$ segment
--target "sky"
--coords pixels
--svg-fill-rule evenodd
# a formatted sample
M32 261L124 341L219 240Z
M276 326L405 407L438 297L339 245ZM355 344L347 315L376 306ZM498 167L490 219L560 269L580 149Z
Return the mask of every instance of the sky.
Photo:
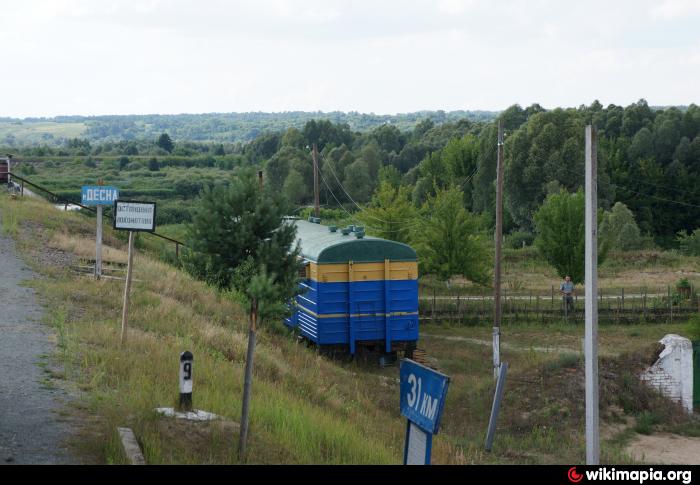
M390 114L427 110L502 110L515 103L525 106L538 102L546 108L577 106L597 100L604 104L626 105L643 98L655 106L700 104L700 0L402 0L298 0L0 0L0 67L0 116L18 117L72 115L209 113L213 112L350 111Z

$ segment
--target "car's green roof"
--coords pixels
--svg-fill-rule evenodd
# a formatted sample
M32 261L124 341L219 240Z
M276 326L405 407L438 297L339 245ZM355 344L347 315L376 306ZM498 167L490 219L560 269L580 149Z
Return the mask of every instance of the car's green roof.
M368 236L358 239L353 231L347 235L342 235L340 226L336 232L330 232L329 227L324 225L301 220L291 220L297 229L297 236L303 258L318 263L345 263L349 261L358 262L383 262L387 259L394 261L417 261L416 252L409 246L399 242Z

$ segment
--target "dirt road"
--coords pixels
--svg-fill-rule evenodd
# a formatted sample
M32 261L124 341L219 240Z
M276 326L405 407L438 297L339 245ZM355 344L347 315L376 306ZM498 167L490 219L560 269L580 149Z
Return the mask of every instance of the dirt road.
M38 302L35 293L32 289L22 285L23 281L37 277L18 256L12 239L0 234L0 458L0 464L66 464L79 462L66 448L64 443L71 431L71 425L59 414L68 398L67 394L54 386L43 368L49 365L49 358L55 347L51 340L52 330L41 323L44 310Z

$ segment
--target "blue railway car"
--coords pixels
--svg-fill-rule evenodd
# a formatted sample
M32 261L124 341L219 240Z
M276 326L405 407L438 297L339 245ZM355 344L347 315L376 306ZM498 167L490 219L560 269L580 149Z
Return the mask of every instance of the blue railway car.
M411 247L403 243L366 236L360 226L337 229L333 226L322 226L319 219L310 218L310 221L294 220L289 222L295 224L305 266L301 287L302 292L296 299L291 317L285 320L285 325L297 329L304 338L321 346L344 346L353 355L359 346L379 347L388 354L402 349L411 353L419 337L417 262L416 253Z

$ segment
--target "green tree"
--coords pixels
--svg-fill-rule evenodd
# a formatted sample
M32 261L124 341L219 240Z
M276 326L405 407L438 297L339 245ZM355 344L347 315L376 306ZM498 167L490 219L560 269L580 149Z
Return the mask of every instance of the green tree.
M281 145L300 149L304 149L306 145L306 141L302 132L295 127L290 127L283 136L281 140Z
M410 242L412 230L419 222L417 211L411 200L411 189L405 186L397 187L393 186L388 182L382 182L375 192L369 205L357 214L357 218L367 226L371 228L372 235L387 239L406 243Z
M481 230L483 225L479 218L465 209L463 205L464 193L456 187L445 189L438 189L436 195L427 200L421 210L423 216L421 225L415 230L414 245L418 253L422 272L434 275L445 282L455 275L459 275L478 284L487 285L490 279L490 268L493 260L490 250L489 239Z
M536 234L535 245L543 256L556 270L560 278L569 275L574 283L580 283L584 282L585 270L584 260L585 254L585 200L583 190L579 190L572 194L563 189L559 193L550 194L534 216ZM598 247L598 264L602 263L606 257L610 242L599 236ZM603 218L602 210L598 209L598 223L599 229Z
M385 165L380 168L378 174L378 179L380 184L385 182L390 184L392 187L396 188L401 185L401 174L394 166L390 165Z
M264 267L273 278L276 300L286 302L297 293L298 256L300 250L295 246L296 230L294 226L283 223L282 217L288 211L282 195L274 191L267 189L259 191L255 170L246 169L234 174L228 187L218 185L213 188L205 187L193 215L193 222L187 229L188 249L185 254L184 263L186 269L196 277L222 288L232 288L245 293L251 276Z
M608 241L611 250L625 251L628 250L641 249L647 240L641 236L640 230L636 223L634 215L630 209L622 202L616 202L611 211L604 214L602 223L600 225L600 237Z
M310 155L299 149L289 146L284 146L270 158L265 165L265 182L274 190L279 191L283 189L283 185L289 174L291 169L295 169L304 177L307 171L299 170L300 167L308 167L308 173L312 175L312 165L310 159ZM309 180L305 177L304 180Z
M156 145L169 153L174 149L174 144L170 137L167 133L162 133L158 139Z
M361 159L357 159L345 168L343 185L351 197L358 202L364 202L370 199L374 186L374 181L370 178L368 163Z
M685 231L679 231L677 235L677 240L680 249L684 254L696 256L700 256L700 228L694 230L690 235Z
M301 204L308 197L309 193L308 189L301 174L296 169L291 169L288 174L283 186L283 193L289 202L296 205Z
M377 143L380 148L385 151L399 153L401 150L405 142L405 137L395 125L385 124L378 127L371 132L370 135Z

